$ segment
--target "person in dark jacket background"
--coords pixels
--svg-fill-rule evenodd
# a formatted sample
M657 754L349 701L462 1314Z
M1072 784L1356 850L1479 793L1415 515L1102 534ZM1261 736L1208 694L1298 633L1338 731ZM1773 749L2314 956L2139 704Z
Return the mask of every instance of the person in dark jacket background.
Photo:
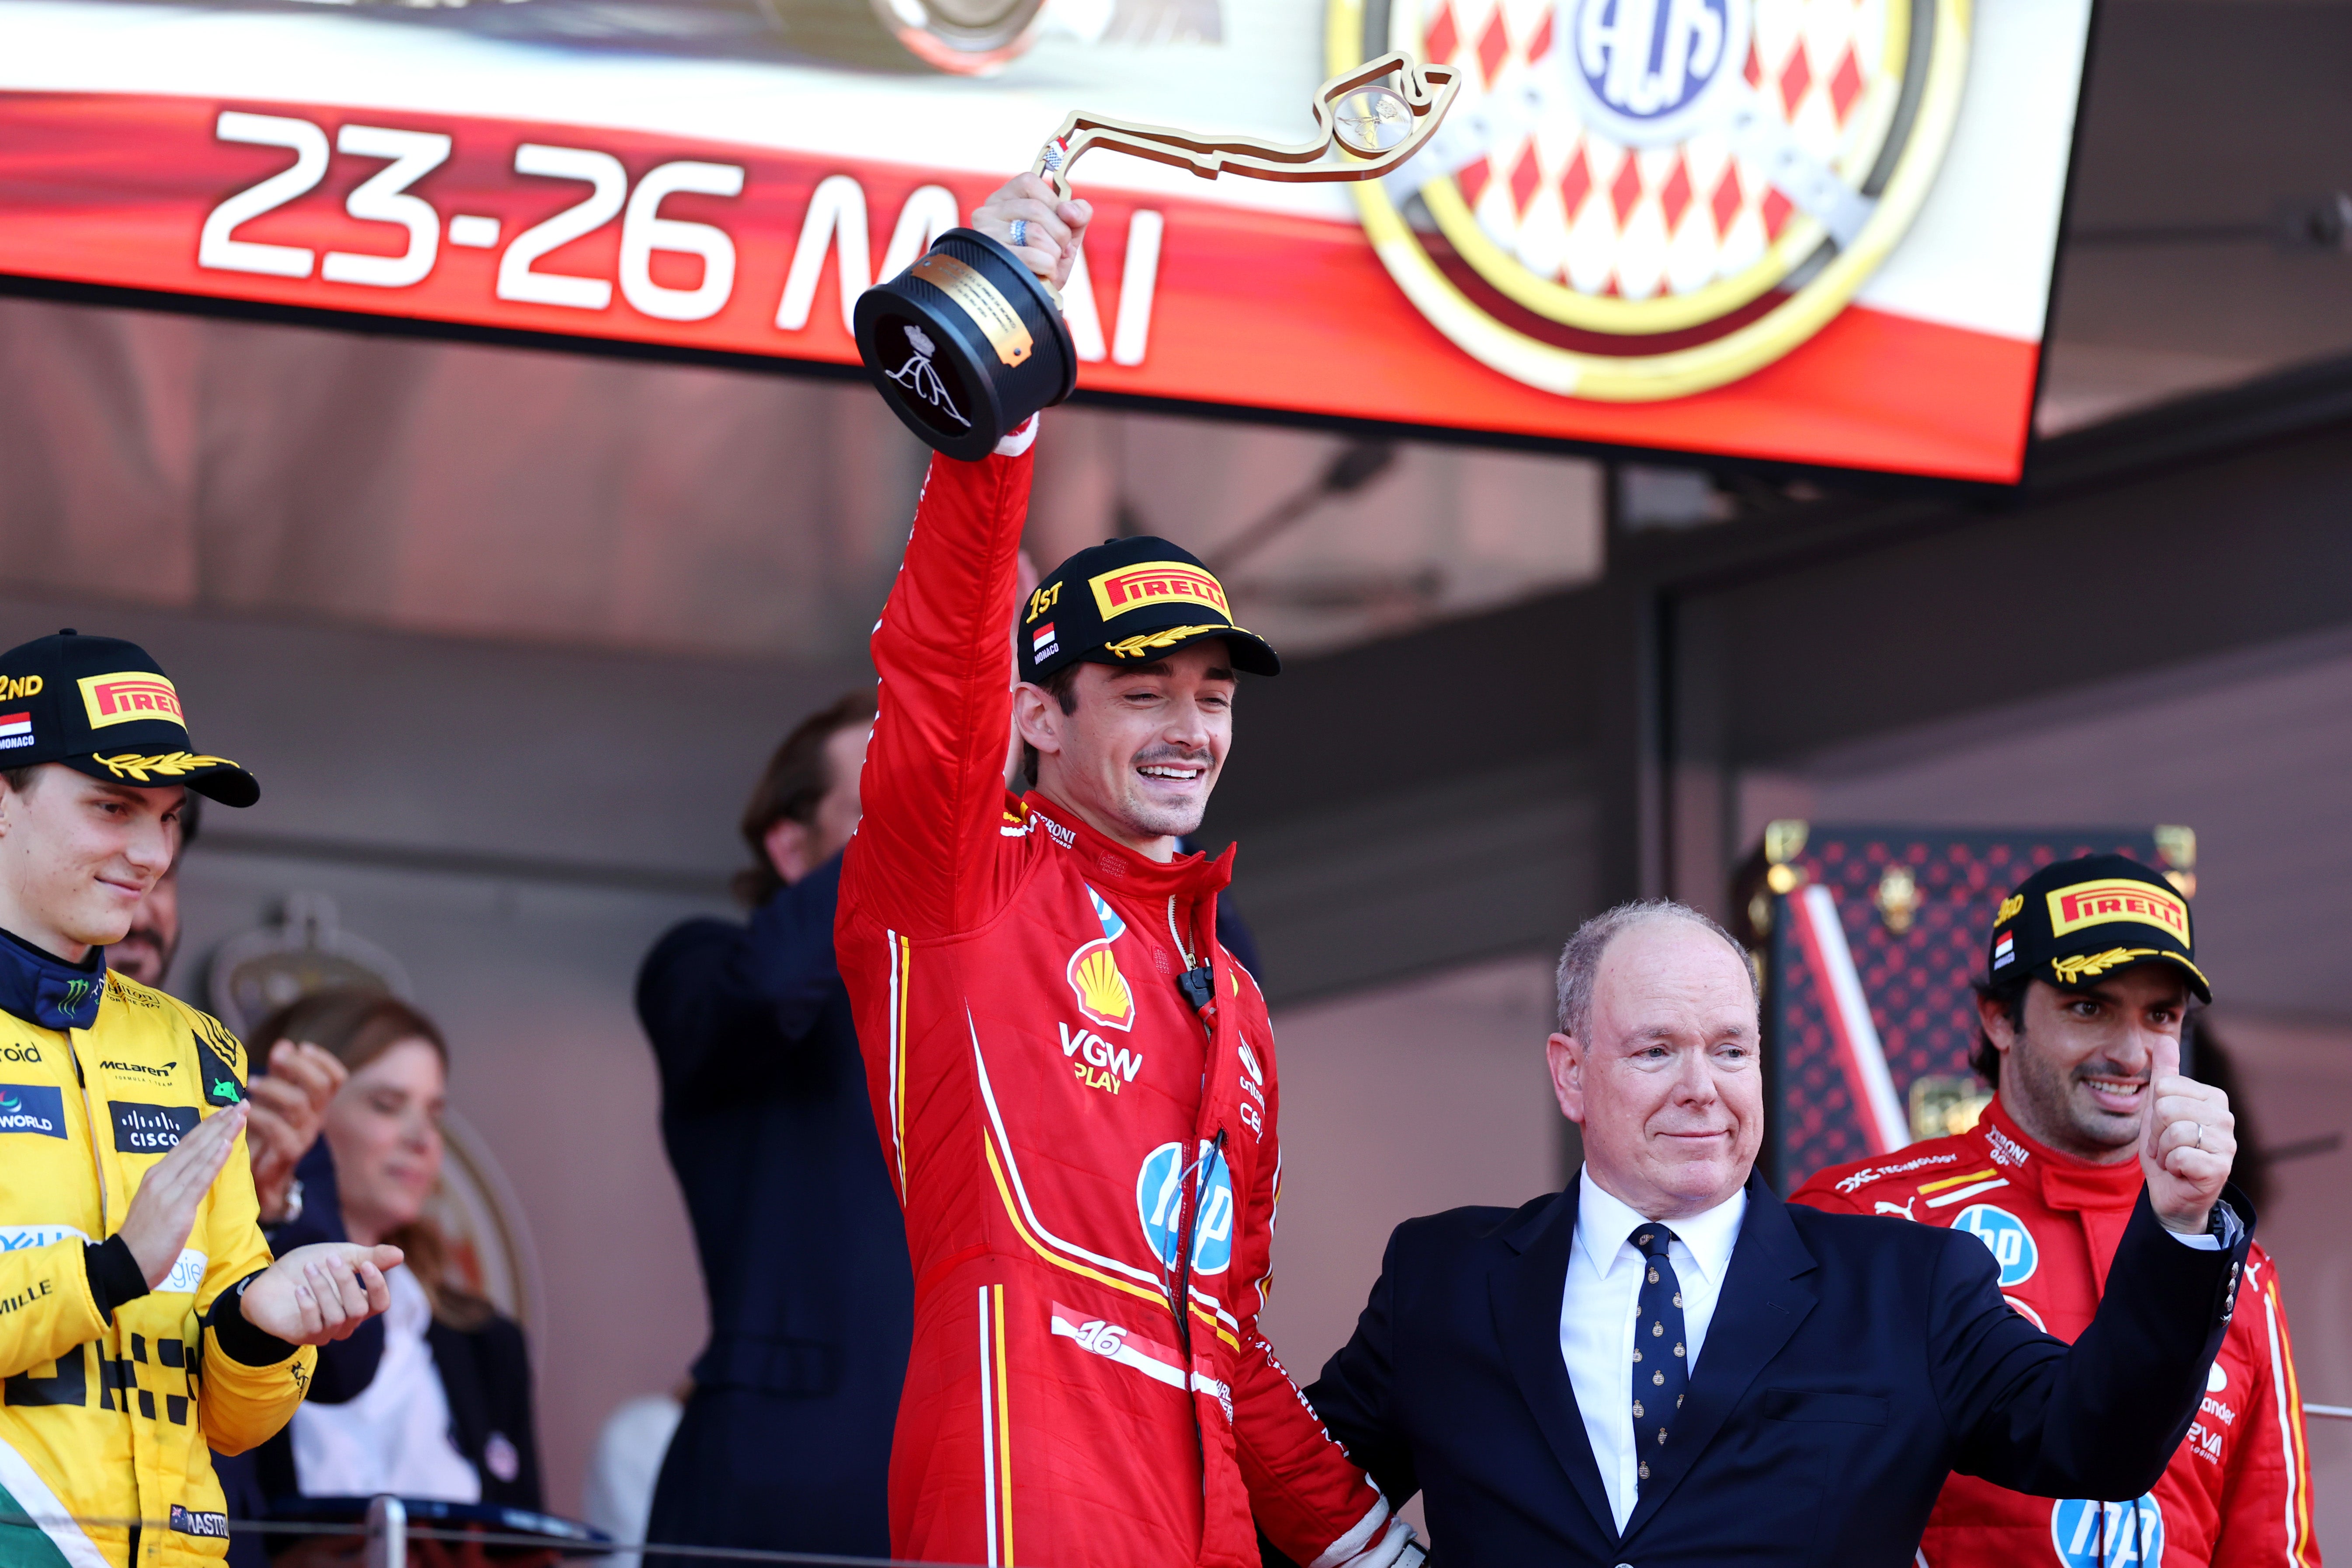
M875 707L870 689L848 694L800 724L772 756L740 824L754 859L736 890L754 910L748 925L705 918L677 926L653 949L640 971L635 1001L661 1073L663 1137L689 1212L709 1300L711 1339L692 1368L693 1387L656 1486L646 1537L656 1542L887 1556L886 1489L891 1435L911 1336L912 1287L900 1214L883 1164L846 997L835 963L833 929L841 854L858 816L857 778Z

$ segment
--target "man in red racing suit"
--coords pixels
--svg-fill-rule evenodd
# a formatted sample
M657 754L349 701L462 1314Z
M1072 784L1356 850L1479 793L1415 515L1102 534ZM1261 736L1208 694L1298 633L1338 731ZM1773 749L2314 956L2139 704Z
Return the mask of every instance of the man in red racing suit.
M1030 486L1034 421L976 464L933 458L902 566L872 640L880 705L860 784L864 816L845 858L836 934L886 1158L905 1210L916 1290L913 1350L895 1435L889 1497L893 1555L926 1561L1066 1568L1256 1568L1254 1521L1299 1564L1384 1568L1407 1549L1409 1531L1323 1427L1259 1333L1280 1169L1276 1063L1264 997L1212 935L1233 856L1156 858L1093 827L1065 801L1004 789L1018 549ZM1024 650L1068 644L1088 582L1056 572L1027 602L1061 605L1021 631ZM1149 640L1162 645L1211 630L1223 597L1203 569L1180 619ZM1008 234L1007 199L1034 196L1025 177L984 206L974 226ZM1176 978L1204 970L1213 993L1197 1010Z
M2138 1164L2085 1165L2032 1141L1995 1101L1969 1132L1914 1144L1881 1159L1827 1169L1802 1184L1791 1200L1834 1212L1888 1215L1974 1232L1993 1250L2010 1304L2039 1327L2071 1342L2088 1326L2142 1180ZM2258 1242L2252 1248L2236 1310L2211 1373L2201 1413L2160 1482L2141 1503L2105 1505L2106 1563L2252 1568L2318 1568L2303 1426L2288 1330L2273 1267ZM1920 1556L1930 1568L1996 1568L2098 1563L2099 1504L2025 1496L1957 1472L1947 1481L1922 1541ZM2133 1552L2134 1524L2143 1542L2162 1542L2163 1552Z
M2014 1568L2042 1563L2071 1567L2318 1568L2303 1417L2284 1311L2273 1263L2256 1242L2200 1415L2155 1489L2134 1503L2028 1497L1958 1472L1944 1485L1918 1553L1927 1568ZM1884 1215L1972 1232L1993 1252L2006 1300L2039 1328L2071 1342L2089 1326L2143 1178L2136 1157L2098 1164L2057 1150L2021 1126L2070 1127L2068 1097L2084 1092L2080 1079L2032 1072L2022 1053L2047 1051L2071 1021L2061 1015L2011 1033L1999 1058L1980 1041L1979 1065L1993 1068L1998 1095L1973 1130L1818 1173L1791 1199L1830 1211ZM2039 897L2005 900L1995 931L1993 985L2025 979L2077 1015L2093 1015L2105 1005L2102 994L2174 956L2103 925L2085 929L2103 956L2150 960L2128 968L2075 970L2078 979L2105 981L2086 991L2063 991L2043 978L2065 972L2032 964L2036 932L2023 929L2047 904ZM2146 876L2151 910L2168 901L2157 876L2115 856L2049 868L2020 890L2041 896L2045 877L2061 900L2085 885L2126 890L2133 872ZM2084 1062L2093 1080L2128 1077L2132 1064L2106 1052ZM2034 973L2010 973L2012 954ZM2171 899L2183 931L2187 904Z

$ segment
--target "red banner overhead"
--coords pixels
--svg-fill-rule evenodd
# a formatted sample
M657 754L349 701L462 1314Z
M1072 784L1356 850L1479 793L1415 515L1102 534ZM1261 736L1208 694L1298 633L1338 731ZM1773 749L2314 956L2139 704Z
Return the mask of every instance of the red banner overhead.
M66 4L0 6L0 273L735 354L850 363L849 304L957 222L1076 105L1212 128L1292 132L1324 68L1396 44L1461 66L1469 83L1439 140L1404 173L1360 189L1213 183L1103 153L1078 172L1099 213L1066 308L1082 360L1081 390L1395 424L2008 481L2022 464L2082 38L2082 5L2030 0L1979 5L1700 0L1696 33L1649 39L1647 77L1611 65L1637 53L1610 0L1397 0L1383 34L1347 0L1256 0L1254 17L1216 17L1216 35L1153 45L1055 30L1053 4L981 63L994 76L862 71L753 48L575 50L366 11ZM2053 80L2064 102L2003 116L2015 93ZM568 0L527 0L533 16L557 16Z

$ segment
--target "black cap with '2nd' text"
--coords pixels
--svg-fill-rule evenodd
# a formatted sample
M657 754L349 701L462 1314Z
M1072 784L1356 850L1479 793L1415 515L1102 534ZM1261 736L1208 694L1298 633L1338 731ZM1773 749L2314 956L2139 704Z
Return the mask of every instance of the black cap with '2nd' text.
M105 782L144 787L183 785L226 806L246 807L258 800L258 784L247 771L230 759L195 751L176 687L144 650L123 639L79 636L69 629L18 646L0 657L0 769L57 763Z

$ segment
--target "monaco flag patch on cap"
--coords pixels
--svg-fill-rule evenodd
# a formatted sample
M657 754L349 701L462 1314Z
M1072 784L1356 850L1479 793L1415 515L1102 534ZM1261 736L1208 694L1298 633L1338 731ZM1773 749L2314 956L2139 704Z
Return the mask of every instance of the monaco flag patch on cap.
M2008 933L2001 936L1994 945L1991 967L1997 970L2011 963L2014 957L2014 933Z
M26 747L35 744L32 719L29 710L8 713L0 713L0 749Z

